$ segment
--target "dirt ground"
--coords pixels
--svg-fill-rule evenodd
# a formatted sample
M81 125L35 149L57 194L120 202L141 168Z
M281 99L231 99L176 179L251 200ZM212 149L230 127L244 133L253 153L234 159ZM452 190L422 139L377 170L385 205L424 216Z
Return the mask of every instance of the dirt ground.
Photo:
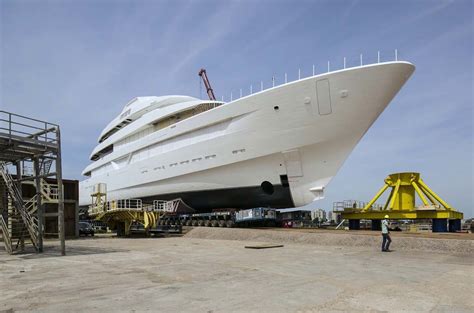
M474 312L474 275L473 253L446 253L397 249L390 253L381 253L376 246L356 246L319 245L281 240L285 247L259 250L244 249L245 245L270 242L266 240L223 240L192 238L199 234L193 230L182 237L158 238L120 238L101 236L67 241L67 256L60 258L56 242L47 241L44 254L25 254L10 256L0 247L0 312L25 311L54 312L96 312L101 311L126 312L389 312ZM223 233L216 229L215 236L223 237Z
M382 239L379 231L357 231L306 229L287 229L283 228L261 229L249 229L237 228L233 229L221 228L197 227L185 235L188 237L206 239L215 239L257 241L265 241L275 243L292 243L307 244L327 246L342 246L347 247L358 246L378 250ZM399 250L407 250L424 251L446 253L461 253L474 255L474 234L462 233L417 233L391 232L392 241L392 248Z

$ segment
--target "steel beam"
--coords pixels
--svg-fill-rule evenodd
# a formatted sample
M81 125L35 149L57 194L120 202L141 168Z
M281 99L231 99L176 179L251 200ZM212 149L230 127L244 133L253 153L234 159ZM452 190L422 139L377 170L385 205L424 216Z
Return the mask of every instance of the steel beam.
M44 208L42 204L41 185L41 178L39 177L40 169L39 162L38 158L35 158L34 161L35 184L36 190L36 198L38 225L38 251L43 253L43 214L43 210Z
M58 205L58 221L59 237L61 248L61 255L66 255L65 242L65 238L64 215L64 195L62 177L61 151L60 130L58 125L56 133L58 143L57 157L55 166L56 166L57 179L59 200Z
M383 219L386 214L390 215L390 219L398 220L402 220L407 219L407 220L416 219L463 219L463 213L455 211L445 210L434 210L430 211L426 210L410 211L388 210L386 211L375 211L363 212L341 213L341 217L344 219Z

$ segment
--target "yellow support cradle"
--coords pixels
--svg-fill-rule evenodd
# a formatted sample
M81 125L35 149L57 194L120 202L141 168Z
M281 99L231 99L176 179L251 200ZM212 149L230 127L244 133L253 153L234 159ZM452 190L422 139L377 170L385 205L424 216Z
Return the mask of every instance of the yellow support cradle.
M385 215L389 215L390 219L454 219L459 220L463 218L463 213L459 212L454 209L438 195L425 184L421 178L419 173L411 172L397 173L388 175L383 186L374 197L363 209L349 209L342 211L342 218L352 220L369 219L374 220L383 219ZM391 192L382 210L373 209L373 205L388 188L391 188ZM419 196L423 204L420 206L415 206L415 195Z
M135 222L143 225L145 231L156 227L158 221L163 213L154 211L148 211L132 209L124 209L120 208L116 209L112 209L101 213L94 216L95 220L101 221L107 224L110 228L115 229L118 223L124 223L124 235L127 236L130 234L130 227L134 221Z

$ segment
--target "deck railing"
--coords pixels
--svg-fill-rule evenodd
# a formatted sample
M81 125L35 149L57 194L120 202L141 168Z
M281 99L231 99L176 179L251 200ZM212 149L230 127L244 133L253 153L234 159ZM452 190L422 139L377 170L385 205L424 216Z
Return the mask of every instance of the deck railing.
M312 67L312 75L305 76L301 68L296 72L298 76L293 81L297 81L303 79L321 74L343 69L359 67L366 65L375 64L393 61L399 61L399 56L398 49L385 53L381 53L381 51L377 51L376 59L375 59L375 54L370 56L369 58L365 58L363 54L360 54L357 58L349 58L343 57L341 61L337 62L338 66L334 66L336 63L327 62L327 71L320 71L318 74L318 70L326 67L326 65L318 67L313 64ZM285 72L280 78L285 78L280 81L278 75L273 74L271 78L271 83L267 86L263 80L256 84L250 84L247 95L244 91L245 89L239 88L238 93L231 89L228 100L233 101L252 94L258 91L263 91L267 89L291 82L288 77L288 73ZM221 101L225 102L225 97L222 94ZM281 81L281 84L277 83Z
M22 138L34 139L38 143L48 145L58 145L57 129L59 129L58 125L44 121L0 110L0 138L11 140Z
M367 204L367 202L360 201L356 200L343 200L345 201L334 202L333 205L333 212L342 212L345 210L360 210L364 208ZM379 204L373 204L371 208L373 209L371 210L380 210L384 207L383 206Z

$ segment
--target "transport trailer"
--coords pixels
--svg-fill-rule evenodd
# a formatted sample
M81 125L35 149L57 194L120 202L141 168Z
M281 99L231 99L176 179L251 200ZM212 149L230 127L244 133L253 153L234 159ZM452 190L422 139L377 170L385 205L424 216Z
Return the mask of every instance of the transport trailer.
M245 210L241 210L235 213L235 222L238 226L242 227L257 226L264 226L273 227L277 226L278 222L277 217L277 213L275 209L261 207L255 208Z
M186 226L209 227L240 227L265 226L274 227L278 225L277 214L275 209L258 207L250 209L240 210L230 209L226 211L222 211L206 213L182 214L167 215L163 217L158 221L158 225L179 225Z
M234 211L225 211L221 212L201 213L188 214L170 215L166 216L161 220L157 223L164 225L172 225L193 226L216 227L233 227L235 223L235 215Z
M157 225L153 227L146 229L145 228L142 223L135 223L137 222L130 224L130 233L133 234L148 234L146 235L155 234L181 234L182 232L182 225L178 224L164 225ZM120 235L118 231L118 234L120 237L121 233Z

